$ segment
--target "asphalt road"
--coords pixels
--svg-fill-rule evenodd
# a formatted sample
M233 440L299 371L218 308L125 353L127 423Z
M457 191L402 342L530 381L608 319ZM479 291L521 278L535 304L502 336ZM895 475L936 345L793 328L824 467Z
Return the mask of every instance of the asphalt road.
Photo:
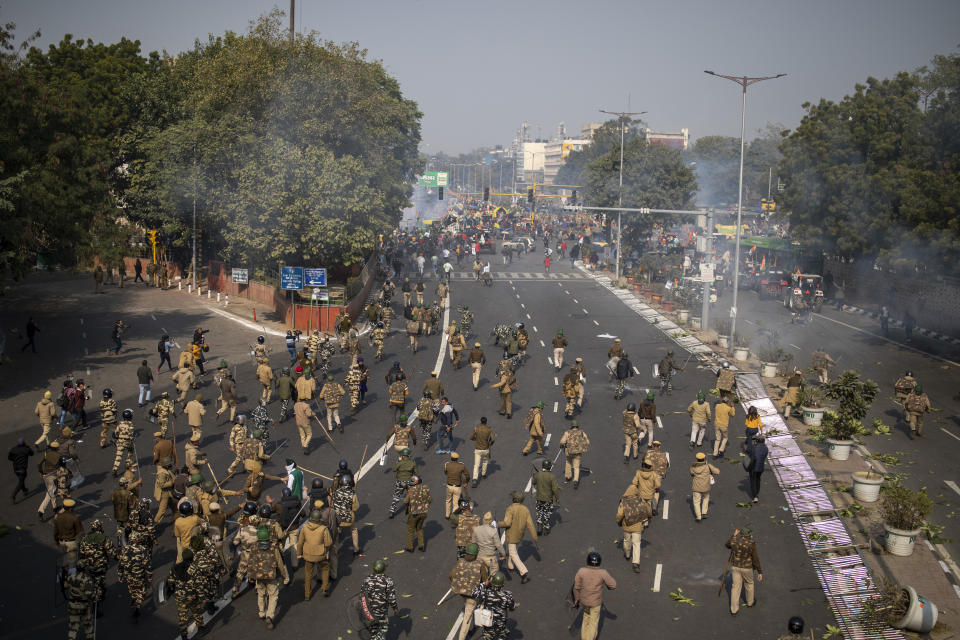
M838 362L831 372L833 376L846 369L856 369L862 376L878 383L880 391L864 423L869 427L875 418L892 427L891 435L866 437L862 441L871 453L882 456L889 471L902 476L904 483L914 489L925 487L937 505L930 521L944 526L944 536L951 540L946 544L955 560L960 556L960 476L956 459L960 452L960 389L958 385L960 366L960 346L915 334L908 344L902 329L891 328L888 337L882 335L878 322L869 317L826 306L808 325L790 324L790 313L778 300L760 300L753 291L741 291L738 302L739 314L738 329L751 337L751 347L755 351L766 343L761 334L772 329L780 333L779 342L785 350L794 354L794 362L805 370L811 368L810 355L818 346L824 349ZM912 438L899 406L895 402L894 383L907 370L911 370L928 395L935 410L926 415L922 438ZM726 295L717 304L714 312L727 316L731 297ZM816 376L808 374L807 378L815 383Z
M772 474L766 474L759 504L747 509L746 478L739 463L722 460L708 520L695 523L690 502L689 422L683 412L698 390L714 387L713 374L690 365L677 379L673 396L656 399L664 428L656 432L673 463L665 481L660 514L644 534L641 573L635 575L616 544L622 535L615 522L616 505L638 464L623 465L620 412L627 402L639 402L653 380L649 373L668 346L665 338L603 288L571 271L567 260L554 261L555 279L537 278L541 258L535 253L518 258L513 265L494 265L496 280L492 288L461 278L454 280L450 305L467 304L476 314L472 337L484 343L488 358L479 391L472 391L468 367L455 372L444 358L440 377L461 418L456 447L468 464L472 461L471 428L485 414L498 435L488 478L471 492L480 514L488 510L501 520L513 490L524 490L538 458L519 455L524 442L523 415L537 400L545 402L551 460L566 424L549 341L559 327L570 341L565 360L583 356L588 370L586 400L579 421L593 443L583 462L590 470L576 491L565 485L553 533L534 546L528 539L520 548L533 580L522 586L515 572L506 583L520 605L510 618L511 638L566 637L575 613L563 604L574 575L590 550L600 551L619 588L607 594L601 638L636 637L638 620L652 637L738 637L761 629L778 634L791 615L802 615L819 634L832 619ZM184 343L197 325L211 328L209 360L237 364L242 409L250 410L259 393L247 347L257 333L210 312L204 303L178 293L135 290L59 295L72 281L54 278L11 293L20 303L0 311L3 326L22 326L27 312L35 312L43 330L38 356L16 354L0 373L0 401L7 419L2 429L4 445L11 446L19 434L33 441L38 431L30 411L43 388L57 388L65 370L92 378L95 397L108 384L114 387L121 407L136 406L134 373L142 356L156 364L155 346L161 326ZM328 600L315 593L309 604L302 601L302 572L281 592L277 632L338 639L352 636L345 614L347 602L376 558L386 558L400 595L401 617L392 619L390 637L446 638L458 616L457 597L435 606L449 586L446 576L456 561L453 531L443 518L443 456L424 451L421 442L414 457L435 497L427 523L427 553L404 554L405 518L385 519L393 486L393 453L359 482L362 558L352 559L348 543L340 553L341 577ZM0 540L6 570L19 578L0 585L0 616L11 637L65 633L65 609L55 596L52 577L56 554L49 525L38 524L34 513L41 496L35 491L29 500L1 509L11 533ZM364 348L372 371L370 405L345 420L345 435L334 434L337 447L357 470L365 444L371 452L381 444L390 426L383 377L392 360L400 360L410 377L411 398L416 396L437 359L440 337L426 338L419 354L410 355L405 336L395 331L388 341L384 363L372 363L372 349ZM765 572L756 607L730 617L727 595L716 596L728 552L722 545L733 529L747 523L753 526ZM495 322L525 322L532 338L528 363L519 370L514 419L497 416L498 392L490 387L497 358L490 331ZM109 571L107 614L98 624L98 637L172 638L177 634L173 604L152 609L135 626L127 615L126 595ZM81 447L82 467L88 478L77 497L104 506L114 485L108 470L114 451L98 449L95 434ZM212 637L254 637L264 633L249 590L214 619ZM625 399L616 402L604 366L611 339L600 335L620 336L638 372ZM266 472L280 474L285 455L322 474L334 470L339 456L316 429L313 454L303 457L296 446L282 448L267 465ZM226 446L227 423L214 424L209 402L203 447L220 474L232 459ZM144 409L137 409L138 447L148 494L154 481L150 457L152 427ZM128 350L118 356L104 356L110 324L119 313L131 325ZM165 521L155 559L155 581L166 576L175 552L169 520ZM268 338L274 367L287 360L280 338ZM274 438L297 440L292 419L274 430ZM78 513L86 521L103 516L105 509L82 506ZM697 606L674 603L669 594L681 589ZM207 375L202 390L208 401L216 397ZM166 375L154 388L154 395L173 386ZM337 356L336 374L341 381L347 357ZM744 418L738 414L730 434L740 435ZM507 281L499 273L530 274ZM268 494L279 496L279 486L268 484ZM183 418L177 418L179 436L186 432ZM32 472L29 481L36 488L40 478ZM9 484L13 477L8 467L2 475ZM534 510L532 495L524 503ZM562 458L555 470L562 477Z

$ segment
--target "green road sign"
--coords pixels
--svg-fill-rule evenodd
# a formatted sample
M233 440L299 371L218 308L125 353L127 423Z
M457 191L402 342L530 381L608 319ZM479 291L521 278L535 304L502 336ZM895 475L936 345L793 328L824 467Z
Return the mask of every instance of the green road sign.
M420 178L419 183L420 185L430 187L448 187L448 172L425 172Z

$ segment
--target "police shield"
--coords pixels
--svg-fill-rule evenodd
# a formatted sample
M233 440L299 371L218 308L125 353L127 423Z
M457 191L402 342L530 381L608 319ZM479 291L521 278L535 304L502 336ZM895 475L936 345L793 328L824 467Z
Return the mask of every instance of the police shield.
M84 475L81 473L78 462L74 457L67 460L67 466L73 475L70 484L70 489L72 490L81 486L85 479Z
M655 379L659 378L660 373L659 370L659 363L654 363L652 369L652 377Z
M347 602L345 608L345 613L348 623L348 628L355 630L359 638L363 640L369 640L371 637L371 628L373 621L369 614L369 611L364 602L364 598L358 593L350 598Z

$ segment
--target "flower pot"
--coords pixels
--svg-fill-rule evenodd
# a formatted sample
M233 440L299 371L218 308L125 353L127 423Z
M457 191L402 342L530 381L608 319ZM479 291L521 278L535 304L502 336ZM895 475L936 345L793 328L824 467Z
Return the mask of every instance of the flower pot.
M904 589L909 594L910 602L907 612L900 620L892 624L893 627L919 633L928 633L936 626L938 615L938 609L936 605L925 598L917 594L914 588L908 586Z
M762 362L761 374L763 378L773 378L777 377L778 373L778 364L775 362Z
M742 362L746 361L749 357L749 349L746 347L736 347L733 351L733 355L735 360Z
M725 335L717 335L717 342L718 346L725 349L729 347L729 336Z
M629 284L633 284L635 279L634 278L633 276L629 276L627 277L627 281Z
M691 327L694 329L701 329L702 327L701 317L695 316L690 318Z
M635 292L641 292L642 290L642 284L638 283L634 283L633 286Z
M677 315L678 313L678 320L679 324L686 324L689 318L689 310L678 310Z
M821 426L823 415L825 411L825 408L805 407L801 407L803 415L803 421L806 426Z
M643 296L647 299L650 299L652 295L652 290L648 288L644 288L642 291Z
M854 443L852 440L840 440L831 438L827 438L826 441L828 445L828 457L831 459L840 461L847 460L849 457L851 449Z
M921 531L919 528L909 531L895 528L884 523L885 535L885 547L887 551L893 555L905 557L909 556L913 553L914 545Z
M653 293L651 297L653 303L660 303L662 299L662 294Z
M861 471L852 473L853 479L853 494L856 499L862 502L875 502L879 499L879 494L883 481L883 476L879 474Z
M674 310L674 301L665 300L662 303L664 311L671 312Z

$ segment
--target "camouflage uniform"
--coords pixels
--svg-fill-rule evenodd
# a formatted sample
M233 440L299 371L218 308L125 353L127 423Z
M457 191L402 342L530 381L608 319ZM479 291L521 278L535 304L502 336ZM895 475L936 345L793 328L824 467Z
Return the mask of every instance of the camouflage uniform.
M338 529L341 531L348 530L350 533L353 546L355 553L360 551L358 531L355 522L355 514L359 506L354 488L346 486L338 486L333 493L332 502L338 525Z
M401 458L392 469L396 475L395 487L390 506L390 512L391 516L396 513L397 507L404 501L404 497L410 485L410 477L417 472L417 465L409 458Z
M335 425L342 433L342 426L339 414L339 409L340 403L345 392L342 386L334 381L328 381L323 386L320 392L323 398L326 409L327 426L328 430L332 432ZM351 368L355 367L354 363Z
M244 524L242 524L234 539L234 544L240 546L239 560L236 571L236 579L234 589L234 594L238 593L238 586L246 577L249 560L251 553L255 550L257 542L257 529L259 522L259 516L249 516Z
M762 575L756 544L749 534L741 532L732 536L726 541L725 546L730 549L730 567L732 575L730 610L733 615L739 611L741 589L745 590L746 606L753 606L755 600L754 593L754 570Z
M406 384L401 380L392 383L388 390L390 398L390 406L394 413L394 421L402 413L403 413L408 392Z
M150 580L152 576L152 561L150 549L145 545L143 537L134 533L129 540L129 544L121 550L118 564L117 579L127 585L131 602L131 608L135 610L139 609L143 602L149 599L151 591Z
M257 344L254 348L254 354L257 364L269 364L268 351L267 347L263 344Z
M466 547L471 543L474 529L481 524L481 520L479 516L471 514L459 514L455 531L455 540L458 558L464 557Z
M367 618L369 622L370 640L385 640L388 627L388 609L396 610L398 606L396 590L392 579L381 574L372 574L363 579L360 589L360 593L369 616Z
M177 606L178 626L182 638L186 638L186 631L191 622L197 621L198 627L202 622L202 608L199 613L199 619L194 615L193 600L187 587L188 581L188 571L191 561L185 560L173 566L166 581L167 588L173 592Z
M116 427L117 423L117 414L118 410L116 402L113 398L105 398L101 400L99 405L102 423L100 435L100 447L103 448L108 445L108 441Z
M95 580L84 571L79 569L74 573L68 575L64 582L64 587L67 599L68 625L68 640L76 640L82 623L85 637L90 640L94 639L94 628L92 610L92 605L97 601L95 590Z
M188 586L202 602L214 602L220 597L220 577L224 570L224 565L215 543L203 538L203 546L199 549L194 549L194 558L188 571Z
M416 537L419 549L425 552L425 543L423 527L432 498L429 488L421 483L409 488L403 503L408 504L407 537L406 551L412 552L414 548L414 538Z
M659 364L660 389L661 393L665 392L672 395L672 379L674 372L678 370L672 356L667 356L663 358Z
M516 603L511 591L500 588L479 584L473 592L472 597L481 607L489 609L492 613L492 626L483 629L482 640L506 640L510 636L506 625L508 612L514 610Z
M71 471L64 466L58 466L55 471L55 505L58 509L63 504L63 500L70 497L70 485L73 475Z
M255 580L258 599L258 608L260 619L267 618L271 623L275 616L279 590L279 584L282 576L285 584L290 580L276 545L272 544L263 545L267 548L260 548L259 543L250 560L250 574Z
M155 413L160 429L161 437L166 438L171 419L175 413L175 409L173 403L167 398L163 398L157 402L154 408Z
M86 571L95 583L94 600L99 601L103 600L105 589L105 575L108 569L109 559L118 559L118 553L115 545L112 540L106 537L102 531L94 530L79 541L79 561L85 563Z
M576 401L578 394L578 383L576 379L575 374L571 372L564 379L562 383L562 393L565 399L565 416L570 417L574 415Z
M270 440L269 424L274 421L270 418L266 407L258 404L251 412L251 417L254 422L254 426L255 430L259 430L261 433L260 441L267 444Z
M228 441L230 448L235 454L235 459L230 465L227 470L228 474L233 473L238 469L243 467L242 448L247 436L246 425L239 423L235 423L232 428L228 437Z
M127 539L134 535L140 535L143 545L149 549L153 547L157 538L157 532L156 523L149 513L149 505L145 503L141 502L139 507L135 512L131 512L128 524L128 530Z
M125 453L129 457L133 450L134 427L131 422L124 420L119 423L116 429L115 435L116 453L113 465L113 474L117 475L122 460Z
M379 327L373 330L371 337L376 347L376 351L375 356L378 361L382 360L384 343L389 331L386 321L384 323L384 327Z
M422 397L418 404L418 417L420 424L424 448L428 450L432 430L431 426L436 417L433 410L433 399L426 397Z
M385 336L389 334L392 319L395 317L395 313L390 306L386 306L383 310L382 317L382 321L384 324Z
M351 407L354 412L360 404L360 389L365 377L357 364L350 367L345 378L345 383L349 391Z

